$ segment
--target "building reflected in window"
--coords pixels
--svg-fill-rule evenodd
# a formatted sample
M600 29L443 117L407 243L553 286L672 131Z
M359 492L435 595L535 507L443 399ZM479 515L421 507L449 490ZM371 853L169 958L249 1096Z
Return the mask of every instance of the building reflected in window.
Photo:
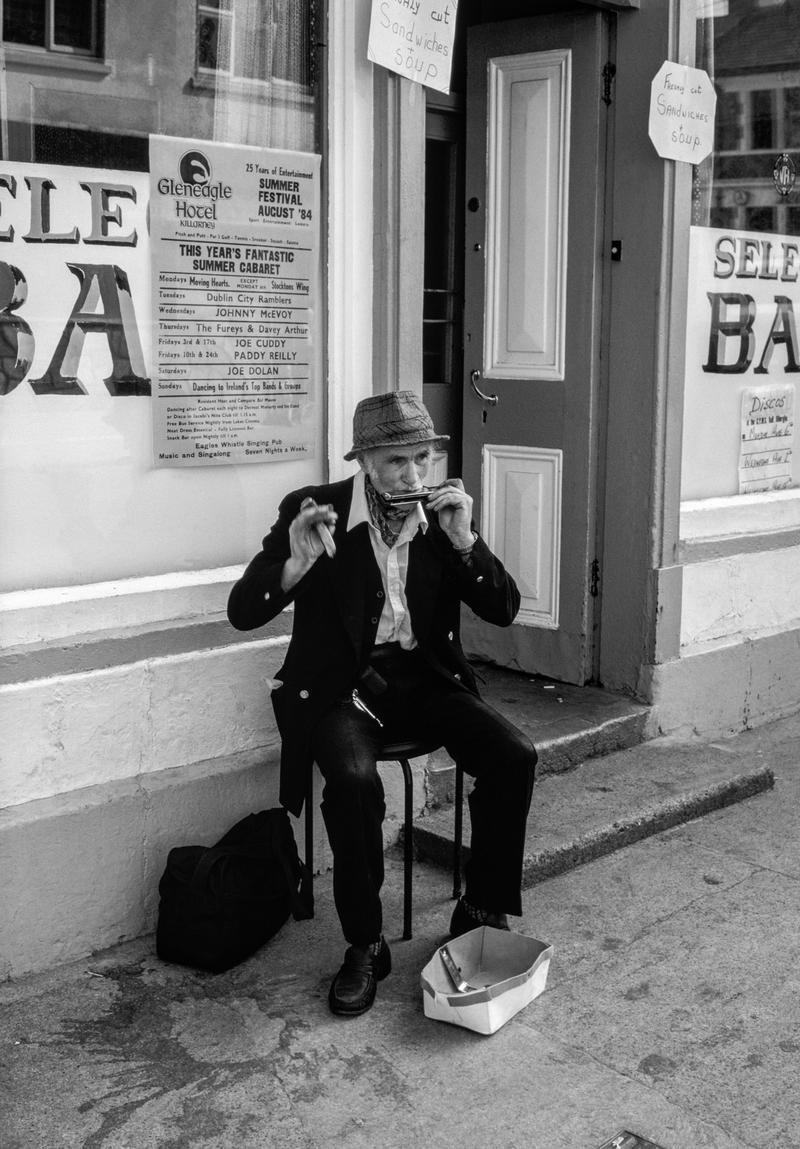
M5 100L1 137L3 158L41 163L78 165L119 170L146 170L149 134L162 134L313 152L317 146L318 88L315 71L317 0L179 0L165 5L162 0L2 0Z
M793 175L800 170L800 5L790 0L704 0L698 22L698 64L712 75L718 96L714 153L695 169L693 224L722 228L788 234L800 234L800 198L793 185Z

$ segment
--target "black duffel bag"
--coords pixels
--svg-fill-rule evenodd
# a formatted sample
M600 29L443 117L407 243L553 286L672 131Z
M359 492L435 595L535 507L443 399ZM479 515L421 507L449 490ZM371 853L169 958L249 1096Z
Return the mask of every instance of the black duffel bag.
M243 961L270 939L293 914L295 920L313 917L313 896L308 868L300 861L288 813L282 808L276 808L249 815L237 823L213 847L189 846L171 848L159 887L160 899L156 936L156 952L163 960L219 973Z

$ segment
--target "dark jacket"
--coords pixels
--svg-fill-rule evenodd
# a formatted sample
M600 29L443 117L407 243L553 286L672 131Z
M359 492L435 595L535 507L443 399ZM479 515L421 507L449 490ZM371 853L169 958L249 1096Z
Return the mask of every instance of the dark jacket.
M346 532L353 487L353 478L334 484L304 488L287 496L281 503L278 518L255 556L230 592L227 617L235 628L246 631L263 625L294 601L293 631L284 664L278 674L283 683L271 696L282 741L280 802L295 815L301 812L311 760L310 737L317 717L356 686L374 645L384 594L366 523ZM433 514L426 532L419 530L410 545L406 593L414 635L429 666L465 690L478 693L473 673L464 656L459 635L460 605L464 601L482 620L502 626L510 625L519 609L520 595L513 580L479 537L467 564L457 555ZM282 567L290 554L289 527L307 495L320 504L331 504L339 517L334 535L337 551L333 560L324 554L287 594L280 589Z

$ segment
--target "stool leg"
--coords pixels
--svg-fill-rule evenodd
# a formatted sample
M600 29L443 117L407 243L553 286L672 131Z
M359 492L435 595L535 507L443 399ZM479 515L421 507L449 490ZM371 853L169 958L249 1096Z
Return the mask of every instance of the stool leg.
M461 858L463 827L463 769L456 763L454 827L453 872L453 899L459 899L462 891L461 882Z
M403 920L403 940L410 940L412 936L411 916L412 900L413 828L413 780L409 759L400 759L400 765L404 775L405 807L404 846L404 897Z
M310 890L311 916L313 917L314 850L313 837L314 831L313 827L314 821L314 774L312 765L309 770L305 801L305 863L308 869Z

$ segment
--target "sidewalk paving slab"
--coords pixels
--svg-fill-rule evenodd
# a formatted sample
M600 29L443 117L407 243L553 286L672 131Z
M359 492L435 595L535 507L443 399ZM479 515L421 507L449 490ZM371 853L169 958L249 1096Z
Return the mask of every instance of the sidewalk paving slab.
M416 937L406 944L396 940L401 913L399 867L392 859L386 923L396 965L369 1014L349 1021L329 1015L326 987L342 956L328 882L321 879L318 916L313 922L291 923L253 959L218 978L161 964L152 954L152 939L142 939L62 970L0 991L3 1020L0 1053L5 1081L0 1117L4 1149L249 1149L259 1147L402 1149L420 1139L431 1149L459 1144L466 1149L593 1149L622 1128L632 1129L667 1149L745 1149L746 1145L709 1115L666 1095L660 1080L606 1063L595 1024L577 1033L563 1025L579 1008L553 978L552 988L490 1039L427 1019L423 1015L418 973L442 935L451 908L434 871L417 868ZM527 906L523 926L536 928L538 914ZM550 997L556 1020L536 1007Z

